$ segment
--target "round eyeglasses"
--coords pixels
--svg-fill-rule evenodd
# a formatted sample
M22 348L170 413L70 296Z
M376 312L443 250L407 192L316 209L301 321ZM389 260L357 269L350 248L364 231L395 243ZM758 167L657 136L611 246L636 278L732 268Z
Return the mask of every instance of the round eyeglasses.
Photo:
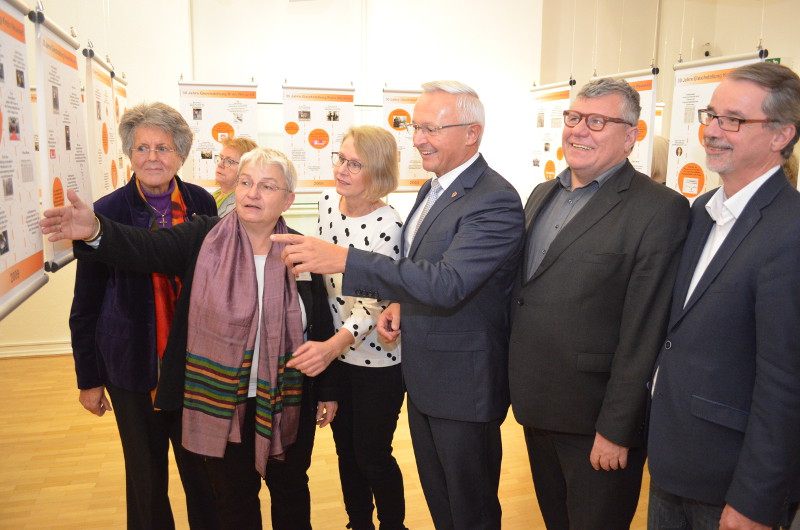
M564 124L569 128L573 128L579 124L584 118L586 121L586 126L591 130L596 132L603 130L607 122L625 124L631 126L635 126L620 118L609 117L601 114L597 114L593 113L589 114L585 114L572 110L565 110L563 113Z
M332 152L331 157L332 162L333 166L337 168L346 163L348 171L353 174L356 174L360 172L363 166L359 161L353 160L349 160L344 157L337 152Z

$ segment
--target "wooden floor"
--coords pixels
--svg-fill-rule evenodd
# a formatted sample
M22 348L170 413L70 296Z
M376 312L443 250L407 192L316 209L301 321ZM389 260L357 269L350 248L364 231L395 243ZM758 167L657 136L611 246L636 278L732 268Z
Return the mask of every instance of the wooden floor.
M125 529L124 465L114 418L110 413L98 418L83 410L78 401L71 355L0 359L0 529ZM534 530L545 529L535 500L521 428L510 417L502 427L504 451L500 488L504 529ZM317 530L343 529L347 521L341 497L335 453L330 428L318 431L310 475L312 502L312 524ZM407 504L407 526L413 530L433 529L417 476L404 409L395 438L395 454L403 471ZM184 497L173 461L170 493L178 529L188 528ZM632 529L645 529L647 475L642 497ZM263 513L268 514L269 498L265 487L262 491Z

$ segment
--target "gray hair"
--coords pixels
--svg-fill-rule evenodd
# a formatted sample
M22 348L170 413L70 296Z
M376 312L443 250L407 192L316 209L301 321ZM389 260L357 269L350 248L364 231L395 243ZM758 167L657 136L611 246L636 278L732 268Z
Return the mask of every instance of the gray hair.
M257 148L244 154L240 160L237 175L237 179L246 166L251 166L263 168L269 165L277 166L281 171L286 181L287 188L293 193L297 183L297 175L295 167L291 160L282 152L269 148Z
M485 113L483 105L479 98L478 94L472 88L465 84L458 81L448 80L441 80L428 82L422 84L423 93L436 92L445 92L457 96L457 111L460 122L465 123L476 123L480 124L482 129L485 125Z
M125 112L120 121L119 132L122 140L123 150L130 159L132 155L135 133L139 127L153 127L161 129L171 135L177 153L183 162L188 158L193 140L193 134L189 126L181 114L173 108L161 102L151 103L144 103L140 104Z
M727 78L739 81L749 81L767 90L769 94L765 97L761 107L767 118L777 123L765 124L774 128L779 128L785 125L792 125L796 128L794 137L781 151L782 159L787 160L792 154L795 145L800 137L800 77L788 67L778 64L761 62L757 62L736 69L730 72Z
M582 98L587 99L596 98L612 94L617 94L622 97L623 103L621 111L623 119L632 126L637 126L641 110L639 93L624 79L600 78L592 81L583 86L577 95L575 99Z

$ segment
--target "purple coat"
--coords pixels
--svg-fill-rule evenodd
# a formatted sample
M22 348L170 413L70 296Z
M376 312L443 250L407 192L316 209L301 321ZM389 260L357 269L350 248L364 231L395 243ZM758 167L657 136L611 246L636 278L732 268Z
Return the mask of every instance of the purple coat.
M73 353L79 389L95 388L109 383L126 390L136 392L148 392L155 388L158 376L158 358L156 350L156 332L154 298L151 275L120 270L101 263L78 261L70 322ZM94 206L95 211L123 224L147 229L153 221L154 213L138 192L134 176L127 185L98 200ZM216 215L216 204L211 195L199 186L183 182L176 176L176 181L186 207L187 221L193 214Z

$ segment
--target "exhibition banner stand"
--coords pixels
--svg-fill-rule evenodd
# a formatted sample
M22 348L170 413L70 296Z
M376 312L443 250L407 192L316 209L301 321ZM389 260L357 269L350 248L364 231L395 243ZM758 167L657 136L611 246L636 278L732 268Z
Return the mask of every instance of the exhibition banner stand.
M115 131L118 135L121 118L127 110L127 86L128 82L123 76L116 75L112 77L112 81L114 102L114 117ZM118 187L122 187L131 179L132 173L131 162L123 150L122 138L117 136L118 140L115 145L116 150L115 155L118 171Z
M181 176L184 180L208 187L215 187L216 164L214 158L222 150L221 141L226 138L243 137L258 142L258 121L257 117L256 84L207 84L179 82L180 100L179 109L194 133L194 139L189 157L184 164Z
M312 192L328 187L334 187L331 153L336 151L348 129L353 125L354 111L354 90L345 88L316 88L283 86L284 127L284 151L294 164L298 173L298 192Z
M37 95L38 99L39 170L42 192L42 204L44 209L65 206L68 188L74 190L83 200L88 201L93 197L90 178L85 135L85 110L81 90L81 80L76 52L80 46L78 42L50 20L46 19L42 11L30 12L29 17L36 22ZM45 243L45 270L53 272L73 259L71 240L62 240L56 243Z
M24 18L30 10L23 2L0 0L0 186L2 190L0 194L0 321L49 280L44 272L43 241L38 224L40 215L39 202L39 187L35 177L35 158L34 127L28 70Z
M551 180L566 168L561 141L564 123L563 118L563 111L569 109L571 102L571 93L574 80L566 82L540 86L530 90L533 101L533 147L531 153L531 157L533 169L533 186L547 180Z
M765 50L760 50L753 53L736 56L723 57L675 64L675 84L673 99L668 155L667 177L666 184L691 200L703 193L719 186L719 179L716 173L709 172L705 165L705 152L703 146L703 136L704 126L699 123L698 111L707 107L716 88L733 69L755 62L766 56Z
M117 157L117 128L114 116L113 90L112 81L114 68L98 56L92 48L85 48L82 53L86 58L86 74L87 116L89 148L89 164L91 169L93 198L96 200L124 184L124 178L120 179Z
M383 89L383 124L394 136L399 149L400 179L398 191L418 191L422 185L432 174L424 170L421 157L413 144L413 138L405 129L412 121L414 105L421 94L421 90L397 90Z

